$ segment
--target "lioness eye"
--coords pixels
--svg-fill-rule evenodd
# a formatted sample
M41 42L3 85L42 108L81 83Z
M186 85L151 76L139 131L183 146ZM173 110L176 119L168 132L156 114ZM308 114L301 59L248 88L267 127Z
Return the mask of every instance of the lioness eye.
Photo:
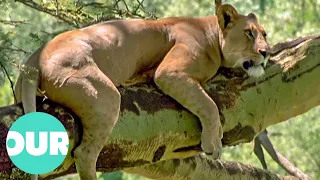
M250 38L254 38L253 35L252 31L250 30L245 30L245 34Z
M263 36L266 38L267 37L267 33L265 32L263 32Z

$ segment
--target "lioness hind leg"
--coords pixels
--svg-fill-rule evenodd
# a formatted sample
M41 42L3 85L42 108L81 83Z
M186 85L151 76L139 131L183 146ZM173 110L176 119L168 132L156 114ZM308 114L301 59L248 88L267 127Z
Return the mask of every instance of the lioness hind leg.
M121 84L124 86L129 86L137 84L147 83L151 81L153 78L155 71L155 69L153 69L148 71L141 73L143 74L138 75L135 77L126 81L123 83Z
M80 145L76 148L74 152L75 160L76 167L79 174L81 180L91 180L96 179L96 163L100 152L107 141L110 135L115 124L118 119L120 107L120 94L117 89L114 84L101 72L89 77L89 81L92 81L92 86L96 89L97 95L94 100L90 95L85 98L89 98L88 107L89 110L84 113L80 116L83 127L83 136Z
M80 145L74 150L74 157L76 168L81 180L93 180L97 179L96 174L96 163L100 152L107 141L118 118L120 109L120 94L115 86L107 76L96 66L91 66L79 71L68 78L64 85L59 88L55 89L54 93L57 95L54 99L61 102L71 109L80 117L83 128L83 134Z

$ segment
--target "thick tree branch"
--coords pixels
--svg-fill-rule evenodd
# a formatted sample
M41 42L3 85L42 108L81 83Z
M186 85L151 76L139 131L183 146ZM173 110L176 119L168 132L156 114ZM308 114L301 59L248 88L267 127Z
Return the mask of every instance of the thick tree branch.
M320 39L304 41L292 48L280 52L272 58L266 70L266 75L259 79L247 78L245 74L240 70L221 69L218 75L208 82L205 86L206 91L215 101L219 107L224 131L223 146L234 145L252 141L257 134L268 127L303 113L320 104L320 96L318 92L320 85L318 78L320 74ZM201 127L197 118L169 97L164 95L155 88L153 84L119 88L122 95L121 113L120 118L109 140L100 155L97 165L98 170L108 172L148 164L162 160L168 160L192 157L198 154L200 150L200 143ZM0 149L1 153L0 164L1 178L11 179L25 175L12 165L6 153L5 146L5 138L9 127L22 113L21 104L0 108L0 133ZM37 111L47 112L59 118L68 130L70 137L70 147L77 145L79 141L79 120L66 109L58 108L56 104L48 100L42 101L38 98ZM68 156L63 165L53 172L40 176L47 179L76 172L72 159Z
M217 160L215 161L209 160L206 156L202 155L192 157L183 159L175 159L157 162L149 165L145 165L140 167L136 167L125 169L124 171L129 173L136 174L147 177L153 179L172 180L170 179L179 180L205 180L209 179L230 180L263 180L261 179L270 180L290 180L298 179L291 176L282 177L278 175L272 173L265 170L255 168L249 165L237 162L225 162Z

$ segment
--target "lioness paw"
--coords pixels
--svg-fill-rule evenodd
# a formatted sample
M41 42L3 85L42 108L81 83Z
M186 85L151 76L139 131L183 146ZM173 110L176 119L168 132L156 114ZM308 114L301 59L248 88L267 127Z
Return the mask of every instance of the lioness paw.
M201 146L205 154L211 159L215 160L220 158L221 154L222 144L220 139L218 142L217 140L215 144L210 144L208 145L204 143L201 144Z
M221 158L221 148L220 150L212 153L204 153L208 158L213 160L217 160Z
M214 133L208 133L207 131L203 131L202 133L201 142L201 147L205 154L211 158L213 159L217 159L220 158L221 154L222 144L221 140L222 138L222 128L218 128L220 129L218 131L214 131Z

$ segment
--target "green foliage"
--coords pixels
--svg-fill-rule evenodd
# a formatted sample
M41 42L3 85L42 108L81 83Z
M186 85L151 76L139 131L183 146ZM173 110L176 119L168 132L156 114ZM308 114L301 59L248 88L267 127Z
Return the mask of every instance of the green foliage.
M239 0L226 0L222 3L230 3L237 9L239 13L246 14L253 12L257 15L260 20L261 24L263 24L268 33L268 39L272 45L280 41L291 39L304 34L315 33L318 31L320 24L320 14L317 10L317 7L320 7L320 2L315 0L307 1L294 0L292 1L268 0L245 0L247 1ZM200 0L196 1L182 0L169 0L165 3L161 0L154 0L146 2L146 8L152 10L150 9L156 8L158 17L179 16L203 16L214 15L214 0Z
M140 1L134 0L61 0L57 1L51 0L18 0L14 1L4 0L0 0L0 61L6 68L12 80L15 81L18 73L20 64L25 61L30 54L43 44L61 32L106 20L118 18L146 18L153 19L158 17L179 16L203 16L214 15L214 0L200 0L196 1L182 0L145 0L142 7ZM320 0L294 0L290 1L274 0L227 0L222 3L229 3L235 6L239 12L245 14L252 12L256 14L267 31L268 35L268 39L271 44L312 33L319 33L320 21ZM315 179L320 178L320 156L318 152L320 152L320 108L315 108L307 113L284 123L273 126L268 129L270 137L276 148L294 164ZM252 152L253 144L245 144L243 145L224 149L223 156L224 160L235 161L239 161L256 166L261 167L260 163ZM0 106L11 104L13 100L9 81L0 69ZM99 174L99 179L141 179L138 177L119 172L107 174ZM281 168L268 156L266 157L269 168L273 171L285 175L285 171ZM70 179L77 179L77 177L70 177ZM39 5L37 9L35 5Z

